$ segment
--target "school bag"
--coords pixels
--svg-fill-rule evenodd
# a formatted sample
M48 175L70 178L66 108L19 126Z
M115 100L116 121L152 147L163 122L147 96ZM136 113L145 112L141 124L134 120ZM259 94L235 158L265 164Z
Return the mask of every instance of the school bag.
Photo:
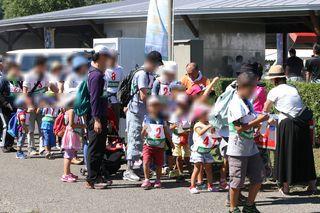
M228 126L228 109L230 101L231 101L236 90L236 81L234 81L226 88L225 92L222 93L217 99L214 105L209 114L209 122L213 127L217 129L221 129Z
M133 97L138 91L136 93L132 94L131 93L132 81L135 74L139 71L143 70L143 68L139 67L141 68L137 68L131 71L129 75L127 76L121 81L117 95L117 98L122 108L127 107L130 101Z
M83 116L89 114L91 111L90 99L90 95L88 87L87 80L83 80L85 81L82 81L78 88L76 95L76 98L74 102L74 110L75 114L79 116Z
M11 135L11 136L15 138L18 137L18 130L19 126L18 117L18 112L16 112L11 118L10 120L9 120L7 133Z
M64 133L65 133L66 127L67 126L65 120L65 113L60 113L55 120L53 130L54 130L54 134L59 137L63 137Z

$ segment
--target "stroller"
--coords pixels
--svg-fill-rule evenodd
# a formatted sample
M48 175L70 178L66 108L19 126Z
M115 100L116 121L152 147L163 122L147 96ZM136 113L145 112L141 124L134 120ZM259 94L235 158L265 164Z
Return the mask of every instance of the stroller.
M107 111L108 111L107 119L108 119L107 137L106 144L106 148L101 167L101 175L103 179L108 180L110 176L115 174L118 172L122 165L126 163L125 156L125 142L124 138L121 138L118 133L118 128L116 122L116 118L111 107L109 107ZM85 164L85 168L80 168L80 172L84 177L87 173L87 168ZM84 156L86 153L86 151L84 151ZM89 143L87 139L87 144ZM83 157L86 158L86 156Z

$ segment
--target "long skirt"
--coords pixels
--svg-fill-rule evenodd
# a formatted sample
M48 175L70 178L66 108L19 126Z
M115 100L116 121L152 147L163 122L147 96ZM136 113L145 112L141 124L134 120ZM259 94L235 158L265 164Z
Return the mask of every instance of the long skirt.
M277 179L280 183L287 182L290 184L305 183L312 180L316 179L315 165L313 152L310 134L310 130L308 125L298 125L290 119L288 118L281 121L279 125L277 137L276 165L276 169L275 174Z

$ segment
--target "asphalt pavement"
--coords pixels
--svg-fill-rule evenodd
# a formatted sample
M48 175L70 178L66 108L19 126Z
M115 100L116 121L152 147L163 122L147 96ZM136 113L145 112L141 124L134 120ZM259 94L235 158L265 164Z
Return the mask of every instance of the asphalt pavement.
M62 174L63 168L63 159L48 160L41 158L21 160L16 159L14 154L6 154L0 153L0 212L87 212L138 213L161 212L190 213L228 212L225 206L226 192L220 192L216 193L208 192L203 192L197 195L191 195L188 190L188 183L177 183L173 180L165 180L162 189L154 189L146 191L140 188L140 183L134 183L121 180L119 175L110 188L105 190L89 190L84 188L84 179L82 176L80 181L76 183L62 183L59 179ZM263 192L259 193L257 200L257 205L260 211L273 213L280 212L300 213L307 212L320 212L320 195L306 196L299 192L289 198L282 197L276 189L274 184L267 184L264 188ZM79 171L82 166L73 166L72 171L76 174L80 175Z

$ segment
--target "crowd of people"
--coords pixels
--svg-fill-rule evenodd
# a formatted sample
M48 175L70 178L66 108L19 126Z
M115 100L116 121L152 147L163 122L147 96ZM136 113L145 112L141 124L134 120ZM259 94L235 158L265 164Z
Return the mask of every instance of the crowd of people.
M126 76L124 70L117 62L118 52L101 45L97 45L90 60L81 55L74 55L69 61L68 68L55 61L49 68L45 57L38 57L32 70L24 76L20 71L19 66L13 62L8 62L0 79L0 112L2 127L1 146L4 153L16 151L16 158L22 159L39 154L50 160L55 158L52 148L56 146L64 152L64 161L63 174L60 179L64 182L76 182L78 177L72 173L70 168L72 163L78 163L78 151L83 150L85 163L88 172L85 187L89 189L103 189L112 184L112 180L101 176L101 165L105 151L111 114L116 118L114 124L119 130L119 119L125 115L126 121L126 157L127 165L123 175L123 180L136 181L143 179L141 187L145 189L162 188L161 179L163 175L185 182L186 173L191 175L189 193L197 194L204 190L215 192L222 190L229 190L227 202L230 212L241 212L238 206L244 205L242 212L259 212L255 205L255 200L269 168L265 161L264 150L259 149L254 140L261 137L262 123L273 125L278 122L276 160L275 175L281 186L280 192L285 195L289 194L289 186L301 182L308 182L308 191L312 192L316 190L316 178L314 161L308 128L302 117L309 113L296 88L286 83L289 73L299 73L286 67L285 71L280 65L272 66L265 79L270 79L275 86L268 94L261 80L263 73L258 63L242 63L237 70L235 82L228 86L224 94L218 98L215 105L209 101L219 77L209 80L204 76L196 63L192 62L185 66L186 73L179 82L176 78L179 66L173 61L163 61L160 52L153 51L148 54L143 65ZM215 186L212 166L215 160L212 154L212 149L218 149L224 161L220 171L220 184ZM218 113L225 112L225 120L221 119L223 125L217 125L217 116L212 116L214 109L218 109L218 101L223 106ZM247 176L250 181L248 198L242 195L241 190L244 186ZM273 105L280 114L277 122L270 114ZM36 122L40 141L37 149L35 144ZM119 96L120 89L124 88L123 82L129 83L129 91L124 90ZM121 96L126 95L127 102L122 102ZM27 154L23 148L27 139ZM155 175L155 181L151 182L153 171ZM143 175L138 174L141 169Z

